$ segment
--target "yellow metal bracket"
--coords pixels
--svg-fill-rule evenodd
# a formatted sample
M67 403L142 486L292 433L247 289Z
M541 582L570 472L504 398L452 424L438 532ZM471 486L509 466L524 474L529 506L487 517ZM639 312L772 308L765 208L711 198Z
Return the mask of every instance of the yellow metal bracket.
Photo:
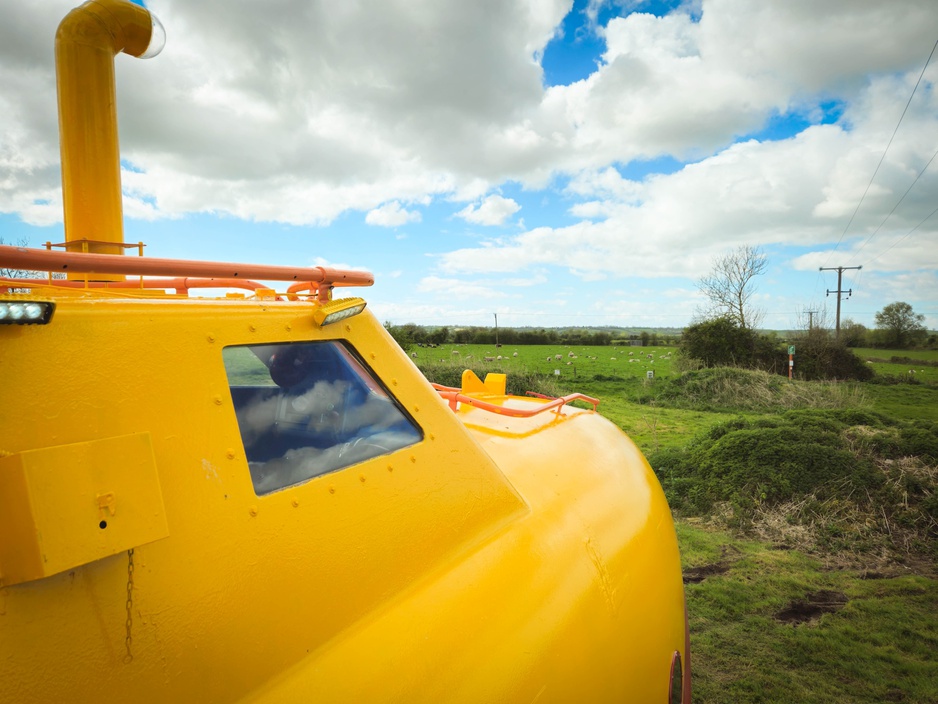
M507 379L507 375L503 373L487 373L484 383L472 370L467 369L463 371L462 380L462 393L467 394L478 393L502 396L506 395Z

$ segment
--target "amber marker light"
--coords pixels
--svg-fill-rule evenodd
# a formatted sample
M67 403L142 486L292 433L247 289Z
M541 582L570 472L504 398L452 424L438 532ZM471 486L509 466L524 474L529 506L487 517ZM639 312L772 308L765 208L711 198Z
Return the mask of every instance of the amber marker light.
M354 297L350 298L337 299L323 303L314 311L313 316L316 323L321 327L352 317L362 312L366 306L366 300Z
M36 324L47 324L51 319L55 304L48 302L18 301L0 301L0 324L19 324L23 325Z

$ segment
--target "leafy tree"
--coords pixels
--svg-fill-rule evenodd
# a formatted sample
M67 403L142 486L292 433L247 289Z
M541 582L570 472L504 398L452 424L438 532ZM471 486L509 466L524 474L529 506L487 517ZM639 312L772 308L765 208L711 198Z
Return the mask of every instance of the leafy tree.
M867 346L869 339L869 331L865 326L850 319L846 319L841 323L840 334L840 338L846 347L863 347Z
M433 344L439 345L444 344L449 340L449 329L446 327L439 327L427 336L427 341Z
M738 248L716 260L710 273L698 280L697 286L709 301L709 306L705 312L708 318L725 317L743 329L754 330L760 323L765 313L754 308L750 302L755 291L753 279L764 273L767 267L767 257L756 247L745 245Z
M385 328L402 349L407 350L414 344L414 340L402 326L395 326L390 321L386 321L384 325Z
M884 307L884 309L876 313L874 319L877 327L884 331L885 335L884 343L889 347L904 348L911 346L916 341L923 340L927 332L924 323L925 317L921 314L916 314L908 303L902 302L894 302Z

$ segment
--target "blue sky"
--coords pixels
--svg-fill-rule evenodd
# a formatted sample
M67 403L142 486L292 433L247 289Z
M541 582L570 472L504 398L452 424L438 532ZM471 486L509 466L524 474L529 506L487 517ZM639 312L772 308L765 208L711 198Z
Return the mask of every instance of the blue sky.
M809 310L825 310L832 325L837 274L818 267L864 266L845 273L843 288L854 290L841 315L871 326L874 313L895 300L907 301L938 329L938 214L938 164L928 163L938 148L938 60L932 60L914 89L937 38L938 8L931 0L762 3L754 0L697 0L689 2L514 0L486 4L442 0L424 5L401 0L333 6L307 0L285 0L274 13L260 2L153 0L145 4L166 26L167 47L153 60L116 56L127 241L145 241L150 256L363 268L375 272L376 285L364 293L377 317L397 323L477 325L536 326L685 326L702 310L695 282L719 256L741 245L760 246L768 258L768 272L756 282L766 328L795 329ZM37 245L63 239L51 36L72 2L45 0L0 8L0 238Z

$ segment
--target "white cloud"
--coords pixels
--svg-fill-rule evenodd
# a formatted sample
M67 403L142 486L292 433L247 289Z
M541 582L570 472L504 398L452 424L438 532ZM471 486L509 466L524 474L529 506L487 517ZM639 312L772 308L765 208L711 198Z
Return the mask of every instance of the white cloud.
M491 195L484 199L479 206L471 204L455 214L469 222L489 226L503 225L505 221L521 209L517 202L512 199L496 195Z
M518 271L542 264L564 265L580 273L592 272L644 277L698 276L715 254L740 244L813 246L838 242L896 125L879 118L911 91L908 76L875 79L846 112L843 125L821 125L808 128L794 137L773 142L743 141L670 175L656 175L639 182L624 179L613 167L583 172L570 182L568 193L583 200L569 210L584 221L564 227L541 227L481 248L460 250L441 258L446 271L483 271L494 259ZM934 210L933 195L938 189L938 170L926 171L899 209L886 220L889 211L931 157L938 128L938 96L924 94L917 110L906 118L877 176L877 187L869 191L839 251L851 265L875 257L894 241L899 243L874 261L876 266L899 271L938 267L938 250L922 247L938 225L930 220L910 236L899 240ZM794 261L797 268L816 267L823 257L816 253ZM878 232L861 251L861 242L880 225ZM917 146L924 142L931 144L927 152Z
M938 299L935 277L938 218L927 220L938 191L938 162L927 171L892 216L889 212L938 146L938 61L933 61L871 188L845 233L933 44L938 12L934 0L790 0L774 3L745 0L692 0L665 17L634 13L593 28L606 46L595 72L570 85L545 88L538 59L572 7L572 0L539 0L336 3L285 0L272 8L249 0L149 0L169 34L163 54L149 61L116 56L122 155L135 169L123 173L128 218L177 218L189 213L227 214L248 221L324 227L351 211L380 226L416 225L408 245L417 244L420 209L441 206L474 225L506 225L525 206L525 221L540 225L465 249L441 235L432 246L439 279L483 272L523 278L531 271L575 272L579 279L697 277L717 253L740 243L799 248L786 254L796 271L822 265L864 265L870 279L914 280L920 295ZM39 226L62 220L52 43L55 27L77 0L0 5L0 210ZM775 141L750 140L774 117L795 114L815 123L830 102L843 107L837 124L810 126L792 138ZM690 163L674 173L627 178L630 163L666 156ZM541 188L562 206L554 223L523 198ZM491 194L510 185L521 188L515 199ZM587 11L596 20L604 0L590 0ZM614 6L641 10L643 1L615 2Z
M473 200L509 178L533 188L545 187L556 173L602 172L611 163L668 154L701 159L727 146L738 135L757 129L773 111L814 110L821 99L851 99L863 89L870 71L888 75L920 64L930 43L935 9L932 0L755 3L748 0L705 0L697 23L681 10L664 17L637 14L611 20L600 32L608 45L602 63L589 79L544 90L536 58L559 28L571 0L506 1L490 6L450 0L418 5L400 0L368 6L287 0L276 11L246 0L153 0L148 4L168 29L165 52L150 61L116 57L123 154L147 176L137 188L158 215L222 211L251 220L323 225L349 210L370 212L392 201L416 203L439 197ZM42 3L11 3L0 9L0 155L0 210L29 216L30 204L58 188L56 122L50 37L73 0L48 0ZM485 223L496 222L501 210L486 211L487 201L462 213Z
M417 211L407 211L396 201L392 201L381 206L367 213L365 218L365 222L370 225L389 227L395 227L412 222L421 222L421 214Z

